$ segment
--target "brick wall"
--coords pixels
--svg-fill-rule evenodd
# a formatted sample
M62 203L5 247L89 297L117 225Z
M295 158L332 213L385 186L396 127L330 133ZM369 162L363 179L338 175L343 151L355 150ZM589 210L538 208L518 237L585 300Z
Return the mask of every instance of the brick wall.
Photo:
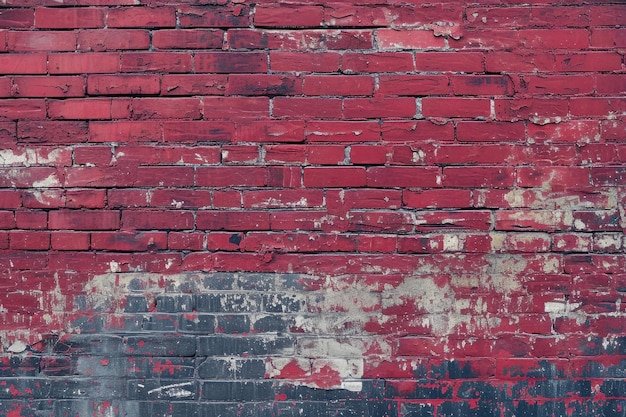
M0 415L8 417L114 416L269 417L305 416L474 417L626 416L626 239L626 75L626 8L621 1L438 1L362 0L358 1L128 0L2 0L0 12Z

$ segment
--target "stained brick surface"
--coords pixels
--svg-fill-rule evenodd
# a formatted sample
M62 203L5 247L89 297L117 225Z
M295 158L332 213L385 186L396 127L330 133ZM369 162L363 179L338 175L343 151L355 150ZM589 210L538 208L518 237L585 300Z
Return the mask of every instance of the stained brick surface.
M432 417L626 416L626 120L626 8L622 1L418 1L62 0L4 0L0 6L0 417L116 416L267 417L307 416Z

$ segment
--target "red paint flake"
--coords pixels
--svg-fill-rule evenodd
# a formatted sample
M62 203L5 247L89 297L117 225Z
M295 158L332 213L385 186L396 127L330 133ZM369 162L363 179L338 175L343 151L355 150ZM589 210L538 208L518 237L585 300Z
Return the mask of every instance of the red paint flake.
M101 358L100 363L103 366L107 366L109 363L110 362L109 359L102 359Z
M145 345L145 341L141 340L138 342L138 346L141 347L143 347Z
M278 401L285 401L287 399L287 395L285 394L279 394L275 396L275 400Z
M167 360L163 363L164 362L155 362L153 365L153 372L157 374L163 374L167 372L171 375L173 375L176 370L180 370L182 368L180 365L176 365L172 364L171 360Z
M326 365L318 370L316 373L311 376L310 381L312 382L320 388L330 388L339 386L341 383L341 378L339 372Z
M17 397L21 395L21 391L18 390L15 386L11 384L9 387L9 391L13 397Z
M6 417L22 417L22 413L21 413L23 406L17 405L15 406L17 407L7 413Z

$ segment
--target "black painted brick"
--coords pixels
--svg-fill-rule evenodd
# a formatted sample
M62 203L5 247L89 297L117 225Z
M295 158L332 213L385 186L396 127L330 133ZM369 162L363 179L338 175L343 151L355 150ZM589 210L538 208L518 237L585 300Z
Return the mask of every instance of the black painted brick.
M128 398L139 400L153 400L155 399L177 401L186 400L196 400L198 391L196 382L192 380L178 379L168 380L170 379L141 379L139 380L131 380L127 381Z
M298 299L296 295L278 294L267 294L263 296L263 303L265 311L273 313L290 313L299 312L303 309L305 304L303 300Z
M263 356L274 354L292 354L294 349L294 339L289 337L274 337L270 338L262 337L234 337L217 335L211 336L198 337L198 356L218 356L241 355Z
M250 313L260 311L262 296L259 294L225 293L219 294L195 294L195 302L196 310L200 312L244 313Z
M201 383L201 399L211 401L265 401L273 399L275 396L273 388L273 382L260 382L256 381L246 382L220 382L206 381Z
M146 314L142 316L142 330L152 332L173 332L177 330L179 318L177 315L171 314L166 314L162 313L160 314Z
M138 295L131 295L127 297L127 298L124 310L127 313L140 313L149 311L149 303L148 299L144 296Z
M152 356L177 356L182 357L195 355L196 351L196 342L195 337L182 335L166 335L160 336L147 335L143 336L127 336L125 347L127 355Z
M175 313L178 312L190 312L194 307L192 294L185 294L169 295L165 295L160 295L156 297L156 310L159 312Z
M188 313L179 315L179 323L178 327L181 332L193 333L208 334L214 333L215 329L215 315L192 313Z
M253 322L252 327L254 331L259 332L277 332L282 333L286 332L295 325L295 318L290 316L274 314L272 315L266 315L253 317Z
M247 315L218 315L217 318L217 331L222 333L233 334L239 334L246 333L250 332L250 317Z
M208 358L204 359L198 358L197 374L200 379L263 379L265 372L265 360L261 359L222 359Z
M432 404L416 403L402 403L400 406L400 415L403 417L434 417L434 407Z

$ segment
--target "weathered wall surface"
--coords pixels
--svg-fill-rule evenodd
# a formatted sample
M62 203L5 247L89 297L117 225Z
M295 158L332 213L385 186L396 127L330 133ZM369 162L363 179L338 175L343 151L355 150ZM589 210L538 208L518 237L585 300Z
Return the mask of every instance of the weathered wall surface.
M625 98L626 6L620 1L577 1L539 2L484 0L475 2L376 0L342 1L142 0L2 0L0 12L0 416L60 416L368 416L373 417L482 416L626 416L626 255L626 167Z

